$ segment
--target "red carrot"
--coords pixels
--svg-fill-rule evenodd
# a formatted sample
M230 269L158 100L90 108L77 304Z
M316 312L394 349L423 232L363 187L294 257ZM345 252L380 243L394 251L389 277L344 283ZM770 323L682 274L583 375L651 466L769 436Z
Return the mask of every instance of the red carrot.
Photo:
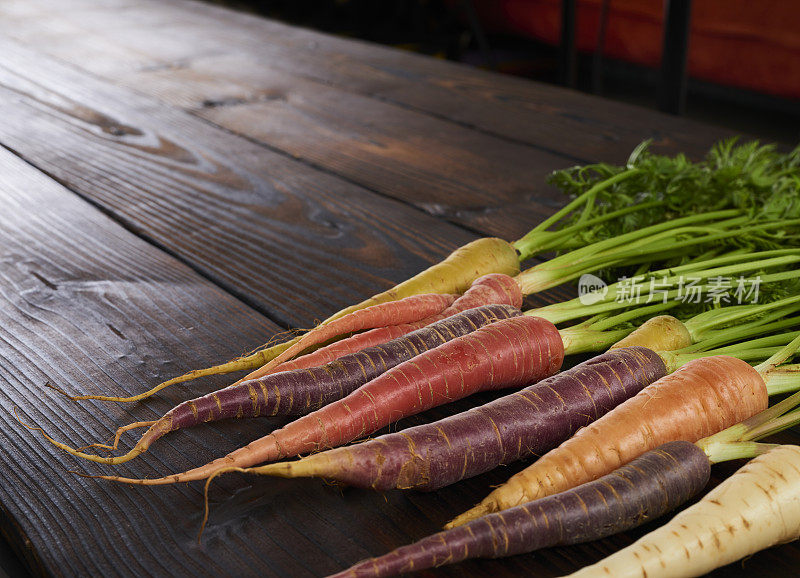
M138 422L120 429L115 440L115 446L121 432L141 426L149 426L148 430L128 453L121 456L97 456L76 450L57 442L52 443L74 455L98 462L114 464L127 461L146 451L153 442L169 432L206 422L229 418L256 417L263 415L301 415L306 414L345 396L382 373L424 352L496 321L522 315L519 310L509 305L488 305L463 312L386 343L344 356L321 367L284 371L234 385L196 399L179 404L155 422Z
M421 328L451 316L480 306L494 304L508 304L518 309L522 307L523 296L518 285L513 278L507 275L494 273L482 276L474 281L464 294L457 298L446 308L436 313L411 323L396 324L380 327L364 333L355 335L339 343L339 347L322 348L322 349L297 359L298 364L288 366L282 365L280 370L314 367L330 362L346 353L354 353L366 347L383 343L401 335ZM275 370L274 362L284 356L285 351L271 362L247 375L236 383L264 376ZM393 307L402 307L403 300L385 304L386 311L391 312ZM334 357L338 352L344 352Z
M430 536L380 557L366 560L330 578L377 578L436 567L478 557L498 558L554 546L575 544L595 540L640 525L677 507L702 490L710 478L710 465L706 454L693 443L677 441L666 444L635 459L627 465L597 480L559 494L474 520L465 525Z
M371 325L377 328L350 337L298 358L291 362L287 361L277 366L273 363L260 367L233 384L237 384L264 376L279 370L286 371L321 366L347 354L354 353L366 348L383 343L461 312L484 305L495 304L507 304L520 309L523 297L515 280L504 274L490 274L477 278L462 296L455 299L451 296L434 294L413 296L403 300L391 302L356 311L346 316L320 326L308 335L314 334L313 344L325 341L333 333L337 335L366 328ZM92 395L71 396L57 388L53 388L74 400L93 399L118 402L134 402L144 399L173 384L186 381L188 376L164 382L138 395L127 397ZM293 354L310 346L313 342L305 342L304 346L295 349L305 336L292 341L292 346L281 350L280 359L286 359L288 350L292 349ZM138 422L118 429L117 435L130 429L151 425L155 422ZM420 312L415 309L420 303L426 308ZM412 324L407 320L415 320Z
M379 304L353 312L324 325L320 325L302 336L299 340L267 363L253 374L265 375L272 372L273 368L311 347L342 335L372 329L413 323L439 315L454 303L457 296L436 293L410 296L401 300ZM255 376L251 373L251 379Z
M384 435L372 440L311 455L298 461L275 463L243 470L250 473L288 477L325 477L359 487L368 487L379 490L396 489L414 489L433 490L532 455L541 455L622 402L638 393L644 387L666 374L664 363L656 353L644 347L628 347L603 354L519 391L463 413L431 423Z
M559 369L563 360L563 344L556 328L547 321L533 317L517 317L483 327L474 332L444 344L397 366L340 400L322 408L222 458L190 471L161 478L141 480L102 475L106 479L148 485L163 484L207 478L221 471L337 446L370 434L387 425L402 418L480 391L523 385L551 375Z

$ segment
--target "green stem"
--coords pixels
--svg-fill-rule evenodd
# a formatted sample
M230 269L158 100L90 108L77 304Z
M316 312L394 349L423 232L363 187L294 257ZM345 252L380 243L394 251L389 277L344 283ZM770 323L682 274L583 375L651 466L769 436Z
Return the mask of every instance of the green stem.
M755 254L760 259L766 259L791 255L800 255L800 249L793 248L791 249L783 249L752 252L745 249L739 249L728 252L721 256L710 257L704 260L699 258L689 263L663 270L654 272L654 274L668 271L674 275L686 273L690 273L698 269L702 270L743 261L750 261Z
M704 284L698 285L701 281L708 281L713 278L724 277L731 277L736 274L788 265L800 262L800 255L796 256L788 256L741 263L724 267L719 267L703 270L697 270L691 278L684 275L658 276L659 271L638 278L634 277L626 280L629 286L637 283L641 286L649 282L652 290L657 283L662 291L654 293L663 297L663 291L675 286L681 287L686 279L695 283L694 287L708 289L709 285ZM609 296L616 298L623 286L621 281L609 286ZM788 272L782 272L780 280L789 279L795 277L800 277L800 270L793 270ZM652 294L648 293L649 300L652 300ZM760 280L763 284L764 277Z
M575 224L565 228L553 231L531 231L522 239L511 244L520 252L520 260L523 261L535 255L551 251L559 251L574 250L584 247L586 243L581 243L578 235L581 231L585 231L605 222L610 221L634 212L663 205L663 201L654 201L634 205L581 222Z
M776 352L781 350L789 342L800 334L799 330L775 335L768 335L734 344L716 348L707 348L702 351L705 355L725 355L738 356L738 351L752 350L756 348L772 350ZM762 330L762 334L766 332Z
M613 185L639 173L640 169L632 168L634 169L628 169L594 185L588 190L577 197L553 215L542 222L524 237L514 243L515 247L519 250L517 243L523 244L526 238L534 232L544 231L562 219L576 209L591 200L601 191Z
M766 374L777 366L785 362L792 357L800 348L800 334L792 340L792 341L761 364L756 367L756 370L765 375Z
M800 410L795 409L800 403L800 391L788 397L784 400L749 418L722 431L697 441L698 446L702 448L734 442L751 442L779 432L800 422Z
M530 294L560 284L585 272L600 268L615 264L622 260L613 253L614 248L621 251L634 242L644 239L643 243L650 241L651 252L671 249L671 246L657 246L651 241L654 237L660 241L658 234L682 229L694 223L728 219L725 226L731 226L741 219L748 220L747 216L736 219L727 218L742 215L740 210L727 210L699 214L672 220L591 244L587 246L559 256L529 269L519 274L517 280L524 294Z
M611 266L626 265L633 265L671 251L677 252L693 246L708 243L740 234L739 231L746 228L713 233L716 229L684 226L660 232L654 228L663 228L663 224L655 226L649 231L650 227L635 232L636 237L629 237L632 233L620 236L614 239L598 242L583 248L559 256L531 268L519 274L516 279L523 293L530 294L556 286L576 278L583 274ZM690 239L683 239L688 234Z
M748 362L754 362L765 358L779 351L779 348L773 347L765 347L757 348L741 348L727 353L720 350L687 354L670 351L664 351L658 352L667 367L668 372L672 372L685 365L691 361L715 355L729 355Z
M768 316L755 320L751 322L733 327L707 332L696 339L692 336L696 343L686 348L682 349L682 353L690 353L709 350L721 347L734 341L743 340L759 335L767 334L794 326L800 325L800 318L796 317L783 318L786 312L780 311ZM794 311L800 310L799 305ZM690 319L685 325L689 323Z
M674 301L669 301L666 303L658 303L654 305L633 308L622 313L612 316L600 318L588 324L591 329L597 331L602 331L641 317L650 316L675 307L680 302Z
M764 380L767 387L767 391L774 395L795 391L798 387L800 383L800 365L796 364L789 364L771 370L764 375Z
M800 423L800 410L796 410L777 418L769 422L753 428L748 433L748 438L755 440L764 438L794 426ZM797 390L797 382L794 389Z
M665 250L674 251L735 236L743 236L749 233L766 230L770 228L781 227L800 223L800 219L764 223L714 232L718 229L711 227L684 227L654 235L636 242L629 243L615 251L608 251L596 257L594 267L599 268L605 266L603 260L613 256L616 262L623 262L634 264L641 258L649 258L653 255ZM679 239L682 235L694 233L705 233L698 236L691 235L688 239ZM736 224L742 220L733 218L728 226Z
M686 327L694 341L698 341L712 331L723 331L715 328L736 321L740 321L749 317L761 315L777 309L778 311L769 317L769 321L776 316L785 316L800 309L800 295L762 304L750 304L727 306L721 309L716 309L699 314L686 322Z
M778 354L791 355L791 351L796 349L800 341L800 330L776 335L769 335L728 346L711 349L702 347L702 343L679 350L659 353L667 366L673 370L693 360L716 355L729 355L749 362L769 358L778 359ZM770 370L760 370L766 381ZM763 325L760 333L768 332ZM771 371L776 371L773 365Z
M563 255L558 258L566 262L579 260L585 257L591 257L608 252L621 246L625 248L630 246L635 241L646 242L668 235L674 235L675 231L696 227L705 223L705 227L720 227L724 229L748 222L749 218L737 210L726 210L698 214L671 220L653 225L608 239L596 242L581 249L574 251L567 255ZM577 255L579 259L569 258Z
M750 459L773 449L780 444L768 444L752 442L712 442L701 445L699 441L697 444L706 454L709 459L710 463L714 464L737 459Z
M566 355L590 352L604 351L612 345L627 336L634 328L629 328L614 330L605 330L601 331L576 327L569 327L559 331L564 345L564 351Z
M680 282L680 277L668 277L665 285L661 285L661 291L649 292L635 296L631 294L631 299L626 300L620 290L622 286L621 281L608 286L608 290L604 297L590 305L585 305L579 297L565 302L550 304L524 313L542 317L556 324L584 317L606 314L619 309L626 309L639 304L646 298L645 304L655 301L667 302L674 301L679 302L683 289L669 289ZM761 286L800 277L800 270L792 270L784 272L760 275ZM759 270L764 268L764 262L756 261L747 263L742 263L736 272L743 273L749 270ZM705 272L699 271L695 277L701 281L717 275L720 269L714 269ZM692 287L701 294L708 291L710 285L698 283ZM627 280L629 284L633 280Z

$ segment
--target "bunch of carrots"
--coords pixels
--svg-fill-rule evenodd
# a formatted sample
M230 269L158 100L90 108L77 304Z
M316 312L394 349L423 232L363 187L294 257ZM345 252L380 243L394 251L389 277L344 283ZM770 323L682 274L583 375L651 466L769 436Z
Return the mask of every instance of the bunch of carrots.
M712 462L758 456L741 476L757 484L760 470L774 471L774 459L800 469L800 450L758 444L754 441L799 421L796 395L769 409L767 396L800 389L799 368L788 363L800 347L800 297L796 294L800 257L800 149L781 155L772 147L726 141L715 146L702 164L651 155L643 143L622 167L596 165L557 172L552 179L576 198L520 240L478 239L406 282L336 314L313 329L289 341L215 367L192 371L132 397L93 395L70 396L76 400L139 401L171 385L205 375L250 369L250 373L226 388L180 404L157 420L120 426L112 445L92 444L115 451L125 431L148 428L125 455L103 456L44 437L71 454L96 462L118 465L147 451L156 440L170 432L214 420L281 414L301 417L242 448L195 469L154 479L95 476L120 482L153 485L206 479L232 471L287 477L322 477L365 488L434 490L516 460L539 458L476 506L449 523L444 532L353 567L342 576L384 576L476 557L499 557L550 546L591 540L625 530L679 506L705 487ZM648 289L636 304L619 299L625 283L612 284L589 305L579 299L522 312L523 297L593 273L635 276ZM758 274L765 302L708 309L680 305L684 276L692 276L698 289L711 287L715 278ZM404 417L477 392L515 387L514 392L460 415L347 446ZM665 548L663 567L686 564L685 575L709 570L709 556L697 554L680 537L664 534L639 548L684 547L687 561ZM795 528L763 533L759 548L800 536L800 508ZM559 374L565 354L608 351ZM558 256L520 272L520 264L536 254L555 251ZM624 567L635 552L608 561L599 574ZM740 515L757 528L762 509ZM799 482L783 484L796 503Z

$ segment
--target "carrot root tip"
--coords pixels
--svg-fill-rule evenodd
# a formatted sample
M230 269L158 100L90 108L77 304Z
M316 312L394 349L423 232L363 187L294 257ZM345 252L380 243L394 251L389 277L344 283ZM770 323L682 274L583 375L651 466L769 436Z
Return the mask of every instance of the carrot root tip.
M79 401L79 397L71 395L61 388L53 384L49 381L45 381L44 387L48 388L53 390L72 401Z

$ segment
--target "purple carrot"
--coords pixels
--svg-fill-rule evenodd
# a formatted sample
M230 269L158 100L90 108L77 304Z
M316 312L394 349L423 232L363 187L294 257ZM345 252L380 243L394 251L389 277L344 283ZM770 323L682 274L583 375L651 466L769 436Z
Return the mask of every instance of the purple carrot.
M368 487L379 490L396 489L412 489L433 490L529 456L543 454L574 434L577 430L598 418L666 374L665 365L658 355L645 347L629 347L610 351L524 389L468 411L431 423L384 435L369 441L318 453L297 461L276 463L254 468L253 473L285 477L323 477L358 487Z
M497 558L530 552L544 548L588 542L630 529L660 516L684 503L703 489L710 479L710 462L704 451L691 442L669 442L643 455L608 475L570 490L476 519L464 525L432 535L380 557L365 560L329 578L378 578L450 564L473 558Z
M275 373L256 379L241 382L199 398L181 403L152 424L130 451L124 455L107 457L84 453L57 442L52 442L72 454L93 461L112 464L123 463L146 451L153 442L169 432L220 419L280 415L303 415L344 397L384 372L417 355L493 322L522 315L518 308L508 305L487 305L465 311L378 346L373 346L343 357L319 367Z

